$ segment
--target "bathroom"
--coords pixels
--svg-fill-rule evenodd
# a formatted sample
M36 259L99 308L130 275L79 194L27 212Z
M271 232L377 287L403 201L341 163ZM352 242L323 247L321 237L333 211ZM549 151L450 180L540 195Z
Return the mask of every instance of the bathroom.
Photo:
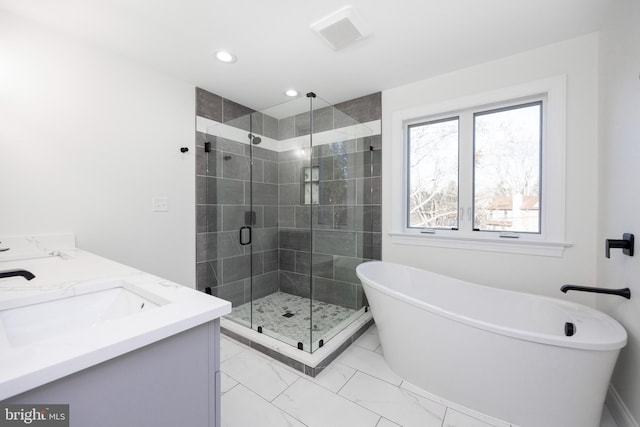
M619 427L636 426L640 419L639 302L581 293L560 294L560 286L567 283L639 290L637 257L625 257L616 250L608 260L604 256L604 241L638 229L632 186L639 178L635 162L639 130L634 126L640 100L637 90L640 58L636 48L640 35L634 24L640 17L638 1L593 2L594 20L581 32L538 41L514 51L505 43L485 56L466 55L445 69L432 68L383 87L343 69L337 80L351 80L361 85L338 96L331 92L332 81L304 81L305 67L281 53L275 59L262 52L239 90L213 84L206 90L238 104L260 109L286 101L285 96L258 106L253 98L264 90L260 70L268 61L283 61L282 68L297 68L299 91L313 91L333 105L381 92L382 199L381 258L497 287L556 297L593 306L617 319L629 333L629 342L620 355L606 404ZM136 48L119 54L137 23L135 17L155 28L162 18L131 6L120 22L102 6L63 1L70 22L65 22L60 12L40 2L30 10L19 2L1 1L0 6L0 165L2 207L0 215L0 235L74 230L78 247L196 289L196 157L198 144L195 137L196 83L199 75L209 73L221 80L248 59L249 53L239 52L237 64L211 64L185 77L179 77L178 63L168 56L151 65L132 55ZM485 251L406 244L394 234L395 183L392 150L394 113L558 75L566 75L567 97L564 215L564 242L569 244L560 257ZM365 333L359 346L338 365L346 373L357 369L355 358L374 361L374 338ZM315 20L344 5L335 1L300 20L303 31ZM168 212L151 212L152 197L168 197ZM173 31L166 31L158 42L177 55ZM350 50L333 52L311 35L322 53L345 56ZM402 424L389 416L375 419L371 425ZM236 386L223 395L223 420L225 405L241 389ZM286 81L269 91L281 93L292 83ZM225 356L243 360L237 346ZM351 3L365 17L366 2ZM290 377L298 389L309 380ZM543 32L548 34L554 23L546 18ZM352 378L366 385L367 375L357 374ZM207 55L227 39L206 47ZM230 5L219 5L221 12L232 13ZM145 58L143 50L154 46L139 46L140 58ZM81 40L97 32L92 42ZM322 70L329 76L329 60ZM242 369L230 364L240 377ZM97 31L102 24L112 31ZM371 40L379 36L374 27ZM327 388L315 392L323 397ZM213 25L231 25L214 20ZM356 388L352 383L343 394ZM359 45L350 47L358 54Z

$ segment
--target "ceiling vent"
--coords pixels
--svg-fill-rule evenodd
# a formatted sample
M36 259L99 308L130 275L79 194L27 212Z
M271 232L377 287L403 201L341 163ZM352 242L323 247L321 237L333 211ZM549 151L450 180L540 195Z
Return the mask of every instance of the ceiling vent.
M340 49L364 37L368 34L362 21L351 6L346 6L326 17L312 24L310 28L334 50Z

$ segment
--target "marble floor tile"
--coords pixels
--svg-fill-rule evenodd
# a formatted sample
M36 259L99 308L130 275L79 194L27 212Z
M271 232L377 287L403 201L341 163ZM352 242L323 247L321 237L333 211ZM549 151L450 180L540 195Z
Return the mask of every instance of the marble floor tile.
M383 356L375 352L369 351L357 346L351 346L341 354L336 360L336 362L349 366L355 369L368 374L397 386L402 383L402 379L391 370L386 363Z
M354 344L367 350L371 351L375 351L381 345L375 325L371 326L365 333L354 342Z
M390 370L381 354L381 346L374 349L377 331L373 328L368 331L313 380L274 360L266 357L257 351L226 337L221 338L221 350L222 426L227 427L288 427L410 427L414 426L461 427L514 427L507 422L498 420L432 394L401 379ZM600 427L618 427L605 406Z
M384 418L381 418L376 427L402 427L402 426Z
M490 424L457 411L450 408L448 408L446 414L444 422L443 427L498 427L494 424ZM501 424L500 427L504 426L509 427L509 424Z
M226 373L222 372L221 373L221 386L220 384L222 394L226 393L238 384L238 382L229 377Z
M220 352L220 358L221 362L226 360L243 351L249 348L231 339L221 335L220 344L221 345Z
M404 427L441 427L445 415L446 407L381 380L358 371L342 389L338 394Z
M308 378L308 379L321 386L335 393L339 391L356 372L356 370L350 367L334 361L317 376L314 378Z
M221 415L222 427L248 427L252 426L269 427L306 427L301 423L248 389L241 385L239 385L222 396L221 401L222 410Z
M436 402L467 416L485 423L487 425L497 427L511 427L509 423L497 419L488 415L475 411L453 402L451 402L441 397L424 390L406 381L403 381L400 387L413 393Z
M221 369L223 373L256 393L266 400L271 401L299 378L292 370L288 369L275 360L269 359L253 350L247 349L237 354L221 363Z
M309 427L375 427L380 420L380 416L358 405L351 401L333 393L322 387L301 377L273 401L274 405L286 412Z
M446 405L448 402L447 400L440 397L422 389L405 380L404 379L400 386L400 387L413 393Z

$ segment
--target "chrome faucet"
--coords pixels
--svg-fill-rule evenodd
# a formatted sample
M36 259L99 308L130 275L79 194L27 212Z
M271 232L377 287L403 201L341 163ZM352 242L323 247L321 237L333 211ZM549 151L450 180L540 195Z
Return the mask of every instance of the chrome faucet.
M31 280L36 277L34 274L26 270L22 269L13 269L15 270L10 270L0 271L0 279L3 278L15 277L19 276L23 277L27 280Z

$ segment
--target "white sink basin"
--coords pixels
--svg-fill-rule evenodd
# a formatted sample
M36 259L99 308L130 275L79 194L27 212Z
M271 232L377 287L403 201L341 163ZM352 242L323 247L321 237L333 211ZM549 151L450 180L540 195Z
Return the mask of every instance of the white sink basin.
M0 260L0 270L25 269L37 276L29 281L19 278L0 279L0 401L4 400L134 351L197 327L204 326L212 333L218 325L212 323L232 310L230 303L195 290L73 247L74 239L62 243L55 241L47 242L37 236L24 248L48 248L46 254L55 253L60 248L60 255L25 259ZM11 245L12 251L20 248L19 242ZM10 240L0 236L3 245Z
M115 281L107 283L101 283L97 286L78 287L73 290L73 295L67 295L53 294L49 300L23 301L17 307L6 307L0 311L0 342L5 341L0 346L18 347L54 337L61 334L81 329L94 327L107 321L133 315L156 308L167 303L167 301L136 286L122 281Z

